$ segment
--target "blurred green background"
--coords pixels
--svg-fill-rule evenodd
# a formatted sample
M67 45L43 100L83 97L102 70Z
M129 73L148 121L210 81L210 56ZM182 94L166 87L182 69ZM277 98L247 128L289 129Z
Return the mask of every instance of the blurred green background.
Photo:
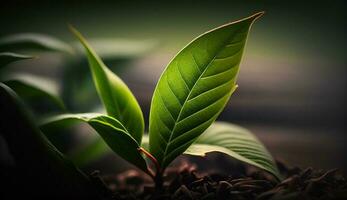
M266 11L265 15L253 26L241 66L238 91L233 95L229 104L219 119L240 124L250 129L264 142L275 157L286 161L292 165L311 166L324 169L338 167L347 171L345 156L346 148L346 64L346 6L344 1L233 1L91 1L23 1L15 0L1 3L0 14L0 37L18 33L26 33L31 32L48 34L74 45L76 41L68 30L67 23L73 24L90 40L97 38L94 44L106 62L130 87L139 101L147 121L151 98L156 82L165 66L178 51L199 34L222 24L245 17L259 11ZM94 90L85 59L79 55L67 57L58 53L44 53L38 59L16 63L11 67L14 71L42 76L51 80L43 84L62 95L67 102L69 111L84 112L98 110L99 101Z

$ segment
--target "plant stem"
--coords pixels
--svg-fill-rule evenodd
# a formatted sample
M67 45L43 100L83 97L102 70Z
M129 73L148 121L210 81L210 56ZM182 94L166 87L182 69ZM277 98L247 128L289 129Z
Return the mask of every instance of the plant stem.
M156 169L156 170L155 174L150 174L152 178L155 183L155 187L157 191L160 191L162 189L163 185L163 175L162 170L157 160L154 156L144 149L144 148L141 147L137 149L144 154L147 157L151 160L154 165ZM151 173L154 173L150 171L152 170L147 170Z
M162 172L158 172L160 173L156 173L155 179L154 179L156 191L159 192L163 189L163 177Z

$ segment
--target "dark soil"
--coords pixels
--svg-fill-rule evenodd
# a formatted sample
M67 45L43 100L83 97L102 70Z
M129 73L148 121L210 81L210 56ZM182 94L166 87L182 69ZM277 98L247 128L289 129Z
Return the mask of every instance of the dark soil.
M91 175L93 179L104 191L105 197L113 199L126 200L145 199L143 200L166 199L184 200L193 199L219 199L224 200L228 199L235 200L250 200L254 199L261 200L276 200L293 199L304 200L347 199L347 184L346 180L337 169L325 171L321 170L315 170L311 168L301 169L297 167L288 167L281 162L278 162L278 166L284 178L281 182L276 181L272 176L262 171L249 166L245 166L239 167L237 172L230 175L222 175L221 173L205 172L204 173L197 171L193 165L185 164L166 169L164 188L160 191L155 190L152 180L147 176L135 170L130 170L118 175L99 176L97 171Z

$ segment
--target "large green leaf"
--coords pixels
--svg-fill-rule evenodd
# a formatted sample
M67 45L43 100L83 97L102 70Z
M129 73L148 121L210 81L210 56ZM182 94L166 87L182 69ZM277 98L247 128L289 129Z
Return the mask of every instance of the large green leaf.
M241 20L221 26L206 33L195 39L178 53L169 64L163 73L156 87L152 101L150 116L150 125L149 129L150 139L150 151L158 160L164 168L174 159L188 148L200 134L202 134L218 116L224 107L236 87L236 79L249 30L253 22L264 13L257 13L257 14Z
M236 125L228 123L222 122L215 122L186 150L185 154L204 156L206 153L218 151L229 155L239 160L260 168L265 170L276 176L279 180L281 177L276 165L271 155L263 145L251 132L246 129Z
M140 107L137 101L134 96L124 82L110 70L107 68L100 58L92 48L78 31L70 26L72 32L73 32L83 45L85 48L96 88L103 103L108 114L118 120L126 127L128 131L140 145L141 144L141 140L144 129L144 121L142 112Z
M32 33L23 33L19 34L16 34L7 36L0 38L0 51L9 51L13 50L22 52L23 51L55 51L69 53L73 53L73 51L72 47L68 44L54 37L42 34Z
M3 66L4 67L10 63L21 60L29 59L33 58L32 56L28 55L20 54L9 52L1 52L0 55L0 70Z
M53 130L57 130L69 126L83 122L89 124L103 139L106 143L113 151L126 160L146 172L147 172L147 167L146 163L144 159L138 150L139 146L136 140L130 135L125 127L117 120L111 117L105 115L94 113L84 113L82 114L68 114L58 115L44 120L40 128L47 134Z

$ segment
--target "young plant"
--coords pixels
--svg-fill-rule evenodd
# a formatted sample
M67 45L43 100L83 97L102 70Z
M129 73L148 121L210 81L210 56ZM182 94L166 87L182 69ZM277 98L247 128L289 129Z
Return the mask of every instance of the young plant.
M149 125L149 142L142 142L144 131L144 123L142 111L136 99L124 82L107 67L82 35L74 27L69 28L84 46L95 85L100 98L108 115L91 113L77 114L67 114L55 116L47 119L42 123L41 128L44 132L82 122L87 123L94 128L112 150L123 158L151 176L155 182L157 188L161 188L163 183L163 174L168 165L182 153L202 156L209 152L218 151L231 156L239 160L263 169L269 172L279 179L281 178L273 159L266 149L256 137L245 129L238 126L226 123L213 123L222 111L237 86L236 82L240 64L250 29L255 20L264 13L260 12L248 17L219 27L205 33L193 40L174 57L163 72L158 82L152 98ZM145 158L154 164L155 172L150 169Z

